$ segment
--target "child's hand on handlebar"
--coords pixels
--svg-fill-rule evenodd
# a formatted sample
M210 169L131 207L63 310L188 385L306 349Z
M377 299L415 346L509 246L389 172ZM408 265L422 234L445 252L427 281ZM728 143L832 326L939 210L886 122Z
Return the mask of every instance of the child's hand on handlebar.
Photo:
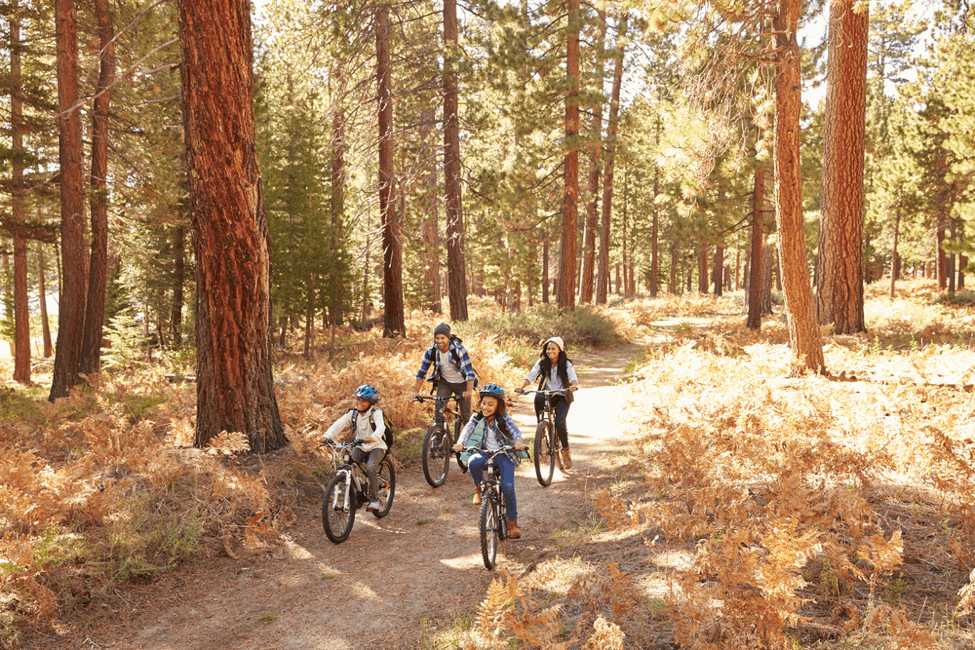
M517 450L523 450L527 447L526 446L524 442L515 442L514 447Z
M455 452L459 452L463 450L464 449L464 445L460 443L457 443L453 445L452 450Z

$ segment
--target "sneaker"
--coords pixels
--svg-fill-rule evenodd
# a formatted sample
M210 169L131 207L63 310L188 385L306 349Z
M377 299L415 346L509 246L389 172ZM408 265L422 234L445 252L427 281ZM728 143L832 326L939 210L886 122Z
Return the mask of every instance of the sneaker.
M367 510L375 515L380 510L381 506L380 502L377 500L372 500L367 507Z

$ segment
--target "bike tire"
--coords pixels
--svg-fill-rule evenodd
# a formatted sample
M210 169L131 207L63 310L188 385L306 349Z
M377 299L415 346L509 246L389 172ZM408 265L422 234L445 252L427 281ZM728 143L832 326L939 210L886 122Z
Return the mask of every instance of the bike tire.
M394 499L396 483L395 470L393 465L388 457L380 463L378 482L378 499L380 503L380 509L373 513L375 517L382 518L388 515Z
M485 567L491 571L496 565L496 560L500 533L498 516L497 495L493 490L487 490L482 501L480 516L480 537L482 557Z
M534 465L537 479L541 486L550 486L553 476L557 453L554 448L553 431L551 424L544 420L538 423L534 440Z
M437 424L428 430L424 438L422 453L422 464L424 476L429 485L434 488L442 486L446 481L449 469L452 452L451 448L453 443L448 433Z
M347 474L341 473L334 476L327 486L323 499L322 512L322 521L324 530L330 541L337 544L345 541L350 535L354 522L356 506L356 498L354 486L348 484L349 480ZM349 504L344 503L347 492Z
M463 474L468 472L468 464L461 458L461 454L459 451L456 455L456 462L462 473ZM454 442L460 440L462 429L461 421L455 421L454 432Z

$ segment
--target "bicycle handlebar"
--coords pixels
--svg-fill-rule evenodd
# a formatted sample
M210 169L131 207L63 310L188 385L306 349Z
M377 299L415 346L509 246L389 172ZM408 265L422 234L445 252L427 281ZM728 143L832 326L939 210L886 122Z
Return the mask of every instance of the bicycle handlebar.
M448 401L452 400L460 402L464 398L458 395L454 394L452 395L443 397L439 396L434 397L432 396L424 396L418 395L414 397L412 401L420 402L429 401Z
M570 391L572 389L566 388L565 389L553 390L525 390L521 391L521 395L537 394L548 395L555 395L564 394Z

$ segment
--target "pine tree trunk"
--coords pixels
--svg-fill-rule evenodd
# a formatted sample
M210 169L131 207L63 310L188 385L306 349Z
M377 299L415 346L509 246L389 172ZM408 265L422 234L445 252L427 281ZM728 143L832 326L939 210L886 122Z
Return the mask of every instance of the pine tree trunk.
M807 369L819 372L826 372L821 340L807 266L802 205L800 144L801 84L800 66L801 56L796 34L801 4L799 0L779 0L778 11L773 20L773 29L776 41L775 110L775 200L781 262L792 353L791 374L798 374Z
M56 0L55 7L58 82L60 187L60 228L62 265L59 304L58 332L50 401L67 396L71 388L81 382L80 371L82 337L84 329L86 289L84 180L81 117L79 105L78 54L76 12L73 0Z
M724 272L724 250L725 248L723 244L717 244L715 249L714 260L714 266L712 272L713 292L715 296L723 296Z
M23 115L20 44L20 27L17 17L17 1L12 6L11 18L9 22L10 34L10 75L11 141L14 154L10 161L12 173L11 203L12 219L15 224L26 222L26 213L23 195L24 157L23 136L24 132ZM27 240L20 231L13 233L14 255L14 286L15 362L13 380L25 384L31 383L30 323L27 270Z
M761 166L755 168L753 199L753 207L751 241L747 288L748 315L746 325L750 329L758 332L761 328L762 312L760 303L762 256L764 237L762 222L764 206L764 170Z
M668 292L674 295L679 294L678 267L678 254L676 241L672 241L671 248L670 273L668 279Z
M446 203L447 266L448 294L451 320L468 321L467 295L468 291L465 263L465 230L462 211L460 142L459 131L457 65L458 39L458 29L456 9L456 0L444 0L444 35L445 47L443 80L444 88L444 164Z
M287 444L275 397L270 352L270 270L268 233L261 177L256 163L252 65L253 56L249 4L246 0L180 0L178 7L182 71L182 105L196 262L197 417L195 447L202 448L223 431L244 433L254 452L270 452Z
M44 263L43 246L39 246L38 253L38 279L39 300L41 316L42 333L44 348L44 358L50 358L53 354L53 345L48 314L47 309L46 284L44 269Z
M763 245L761 272L760 310L762 316L773 315L772 291L773 277L773 271L775 263L776 252L773 246Z
M345 112L340 98L333 116L332 129L332 146L330 196L330 212L332 232L332 251L337 255L344 236L345 216L345 185L346 181L345 158L346 138L345 134L346 122ZM345 275L337 260L333 259L331 264L338 279L335 295L330 296L328 301L331 306L329 311L333 340L335 327L346 319L343 312L345 301ZM338 88L344 88L344 72L341 66L336 66L337 73L336 77ZM330 345L330 356L333 352L334 345Z
M578 169L579 153L576 143L579 133L579 106L580 38L579 27L569 31L567 45L566 74L569 90L566 98L565 119L565 147L563 169L562 228L557 305L561 308L573 309L575 305L575 284L578 201ZM579 12L579 0L568 0L568 22L573 25Z
M698 257L698 292L702 294L708 294L708 286L709 282L708 275L708 263L707 259L708 255L708 246L702 242L700 246Z
M616 47L614 51L615 64L608 122L604 169L600 240L597 280L596 285L596 304L606 304L609 280L609 246L611 219L615 151L618 128L618 121L625 41L628 23L628 14L624 13L621 17L618 26Z
M393 125L389 9L388 5L380 4L376 14L377 74L379 113L378 117L379 131L379 203L381 219L384 270L383 279L384 311L384 337L389 338L405 336L405 320L402 289L402 253L399 218L392 197L395 182L392 131Z
M940 289L947 289L947 259L943 244L945 237L945 221L939 213L938 218L938 223L936 229L936 253L937 257L936 262L936 272L938 287Z
M173 290L170 323L173 334L174 342L178 345L182 343L182 333L184 290L186 270L185 255L187 226L181 222L174 230L173 257L174 268L173 281Z
M593 107L593 114L590 131L591 149L590 154L591 164L588 176L588 201L586 207L583 252L583 264L580 276L580 286L579 303L593 303L595 291L595 277L596 237L598 225L598 205L602 140L602 119L603 105L601 101ZM599 31L594 52L595 59L594 64L595 76L601 86L603 78L603 62L605 37L607 30L606 12L602 10L598 12Z
M819 323L832 323L835 334L848 334L865 331L864 315L863 225L864 203L864 162L868 13L865 3L862 9L853 0L841 0L830 5L829 48L822 174L822 210L820 223L816 297Z
M110 96L110 89L115 77L114 30L108 0L94 0L101 50L100 72L98 80L92 120L91 171L91 196L89 204L91 215L91 244L84 334L80 366L82 374L94 374L100 370L108 258L107 252L108 232L108 193L107 188L108 166L108 140Z
M899 273L899 255L898 251L899 235L899 229L901 214L901 208L898 206L895 210L895 219L891 257L891 275L889 295L891 299L895 299L895 288Z
M439 234L439 211L437 197L439 178L437 164L430 164L427 176L427 199L430 209L429 216L420 223L420 236L425 245L422 257L424 264L424 278L428 293L428 309L435 314L443 314L441 297L442 291L440 283L440 254L441 246ZM421 142L427 142L436 119L435 111L431 109L424 112L421 118L420 136Z
M545 305L549 303L549 287L550 283L549 270L549 242L546 240L543 244L543 248L542 255L543 259L542 264L542 301Z

